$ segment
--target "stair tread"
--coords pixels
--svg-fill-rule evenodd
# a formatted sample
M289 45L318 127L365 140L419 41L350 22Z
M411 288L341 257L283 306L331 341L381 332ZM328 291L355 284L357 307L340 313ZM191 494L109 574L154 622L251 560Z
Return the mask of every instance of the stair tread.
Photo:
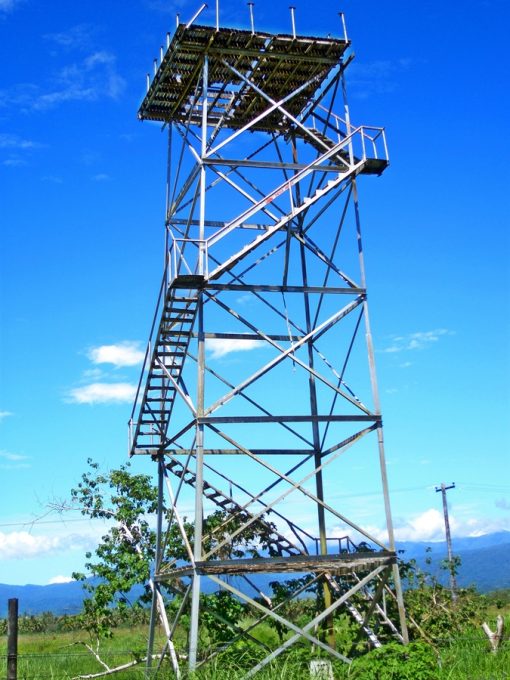
M230 511L239 510L241 506L206 481L203 481L203 493L205 497L214 502L217 506ZM268 542L280 552L284 552L297 555L302 554L301 550L292 544L289 540L275 532L271 532ZM165 466L178 477L184 478L185 483L195 486L196 478L195 473L189 470L185 470L178 461L168 461ZM244 510L248 515L251 516L251 512Z

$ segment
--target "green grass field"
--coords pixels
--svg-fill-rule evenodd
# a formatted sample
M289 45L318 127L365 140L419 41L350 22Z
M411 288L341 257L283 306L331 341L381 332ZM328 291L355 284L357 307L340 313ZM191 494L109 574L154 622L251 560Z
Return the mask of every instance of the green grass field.
M23 634L19 636L18 649L18 680L43 680L47 679L58 680L72 678L79 674L96 673L105 670L92 655L80 642L90 643L85 631L68 632ZM146 640L146 629L139 630L119 629L111 640L102 641L100 653L101 657L111 668L134 659L133 650L143 656L145 652ZM118 673L114 677L128 680L145 677L140 669ZM1 647L2 662L0 666L0 678L6 678L6 643L4 638Z
M81 674L95 674L105 669L79 641L88 642L87 633L78 631L70 633L40 633L19 635L18 680L68 680ZM510 642L506 639L497 655L490 653L488 642L481 630L472 630L460 639L441 642L437 680L510 680ZM131 661L137 656L145 656L147 627L141 626L128 629L117 629L113 638L102 642L100 653L102 660L112 668ZM261 680L297 680L310 678L307 664L296 650L280 661L276 667L266 669L256 676ZM243 668L249 668L241 654L231 653L227 660L220 659L195 676L202 680L236 680L244 676ZM143 667L123 671L112 676L121 680L140 680L146 677ZM6 678L6 639L2 638L0 645L0 679ZM335 678L346 680L353 675L347 666L335 666ZM167 668L156 677L164 678L173 677ZM507 618L507 631L510 626L510 619ZM419 674L414 676L415 680L420 680ZM407 675L402 676L396 675L396 680Z

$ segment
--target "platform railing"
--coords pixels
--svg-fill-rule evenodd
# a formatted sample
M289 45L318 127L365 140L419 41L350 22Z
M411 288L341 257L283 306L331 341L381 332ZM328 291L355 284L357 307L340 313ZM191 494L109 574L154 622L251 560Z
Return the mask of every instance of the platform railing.
M348 42L347 28L346 25L345 14L341 11L339 14L342 25L343 34L343 38L345 42Z
M328 553L347 554L358 552L359 546L354 543L348 535L340 537L326 537L326 544L328 548ZM315 554L320 555L321 554L320 545L320 539L316 537L314 540ZM331 545L334 550L329 550Z
M168 285L170 286L176 277L180 275L194 275L201 274L207 277L208 273L208 244L207 239L201 239L177 237L170 232L171 239L169 249L167 256L167 265ZM185 252L188 245L196 247L196 251L192 251L192 258L186 258ZM196 258L192 264L191 260L196 254ZM202 261L202 272L201 269L201 259Z
M370 159L385 160L389 162L389 156L385 128L381 127L363 125L356 128L344 118L330 111L324 105L318 105L317 110L325 113L324 117L318 114L312 114L311 118L313 129L316 130L325 129L325 132L334 134L338 142L352 134L353 130L361 130L361 136L363 155L364 160Z
M354 159L362 159L363 161L372 160L383 160L389 162L389 158L385 130L383 127L368 126L364 125L359 128L360 134L352 137L352 146Z

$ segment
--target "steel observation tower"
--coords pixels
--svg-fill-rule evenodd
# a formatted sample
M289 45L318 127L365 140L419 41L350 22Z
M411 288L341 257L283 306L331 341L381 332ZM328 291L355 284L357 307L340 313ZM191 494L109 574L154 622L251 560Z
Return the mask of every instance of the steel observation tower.
M245 677L251 677L298 642L309 641L319 656L351 661L336 648L331 616L337 611L346 611L370 646L380 646L381 630L406 643L407 633L392 527L381 418L368 309L357 185L383 173L389 164L384 128L354 124L347 101L344 75L353 57L343 15L327 37L296 34L294 11L291 7L289 35L256 31L250 2L250 29L220 27L218 5L214 25L201 25L205 4L187 24L179 23L154 65L138 118L163 123L168 131L168 160L165 267L138 391L129 425L130 456L151 456L158 469L159 505L148 665L171 664L175 678L208 662L245 635L256 643L256 627L263 621L275 621L290 634L276 650L265 649ZM255 622L245 631L230 622L231 639L217 649L205 648L201 634L201 592L227 592L247 606ZM380 517L388 538L376 536L345 508L353 479L361 459L380 484ZM318 608L306 623L291 621L273 601L269 581L309 574L307 585L294 589L293 598L316 587ZM176 651L174 634L184 613L190 616L189 647L184 659ZM181 596L181 606L171 615L161 594L166 589ZM178 534L184 547L184 560L169 554L169 536ZM162 650L154 650L157 621L162 624L165 640ZM213 512L217 522L212 527L206 518Z

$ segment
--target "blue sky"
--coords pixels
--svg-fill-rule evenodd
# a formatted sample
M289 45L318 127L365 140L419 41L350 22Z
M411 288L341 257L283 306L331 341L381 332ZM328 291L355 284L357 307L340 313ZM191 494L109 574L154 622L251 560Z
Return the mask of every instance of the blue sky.
M126 459L126 424L161 274L163 247L165 140L157 125L137 122L136 112L145 90L145 75L179 12L187 21L199 5L148 0L73 3L0 0L0 27L3 75L0 85L0 315L0 583L46 583L82 567L84 551L94 545L103 528L69 513L63 520L48 511L48 503L65 501L91 456L106 467L116 467ZM353 121L387 127L391 165L380 179L367 178L360 188L371 311L397 537L433 541L442 537L442 509L434 485L455 480L457 488L449 493L453 537L510 528L509 401L509 304L508 235L510 151L507 34L510 9L504 0L455 3L369 1L343 4L356 58L346 74ZM296 2L297 31L306 34L340 34L336 3L324 2L317 13L311 3ZM290 32L288 5L258 1L254 9L257 29ZM221 23L247 28L250 22L245 2L221 1ZM372 482L351 503L364 509L368 523L376 532L381 518L371 512ZM148 461L136 459L135 471L152 469ZM241 356L224 353L223 361Z

